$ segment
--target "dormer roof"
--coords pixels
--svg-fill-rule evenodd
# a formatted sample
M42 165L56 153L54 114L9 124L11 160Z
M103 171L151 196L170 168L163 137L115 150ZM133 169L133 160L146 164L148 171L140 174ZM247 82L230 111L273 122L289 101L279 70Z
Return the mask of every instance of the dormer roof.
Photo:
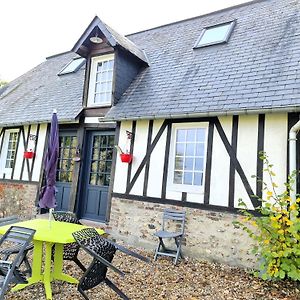
M131 41L127 38L118 33L103 22L96 15L95 17L79 39L75 44L71 51L75 52L83 57L87 57L90 48L93 46L90 38L96 34L103 39L104 43L113 48L120 47L129 52L143 62L148 65L148 61L145 52L142 50Z

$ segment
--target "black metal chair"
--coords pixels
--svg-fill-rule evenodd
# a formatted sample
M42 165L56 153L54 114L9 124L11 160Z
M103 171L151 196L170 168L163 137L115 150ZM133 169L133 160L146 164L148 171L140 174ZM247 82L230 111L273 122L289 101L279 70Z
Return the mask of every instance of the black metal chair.
M78 244L89 254L93 257L93 259L90 265L80 280L78 286L78 290L86 300L90 300L86 294L85 291L90 289L94 287L103 282L118 294L121 298L125 300L129 300L129 298L112 282L107 278L107 271L108 267L123 277L125 274L111 263L115 254L117 250L119 250L124 253L149 263L149 259L122 246L112 242L104 238L93 228L86 228L76 232L73 235Z
M6 248L0 249L0 256L1 256L3 260L7 261L11 255L13 255L17 254L20 250L21 245L20 244L16 244L14 245ZM28 260L27 256L29 251L33 249L33 243L29 243L26 247L23 254L19 264L18 267L20 267L20 265L24 263L26 267L26 268L23 272L30 274L31 274L31 266ZM17 223L19 220L17 216L8 216L10 217L1 218L0 221L0 226L8 225L10 224Z
M84 271L86 271L86 267L82 264L78 258L78 254L80 247L76 242L73 243L65 244L63 248L63 260L68 260L73 261ZM52 214L55 221L68 222L68 223L81 224L75 214L71 212L60 211L56 211L52 213ZM53 246L52 253L52 257L54 257L54 248Z
M0 300L3 300L6 292L10 283L28 283L24 272L20 271L18 266L20 265L25 252L33 237L35 233L35 230L27 228L16 226L11 226L8 230L2 237L0 240L0 249L4 249L7 247L14 247L12 244L15 244L15 247L19 249L19 250L14 257L14 259L9 261L5 260L0 260Z
M183 255L181 249L182 240L184 236L184 231L186 215L186 211L180 211L168 209L164 209L162 224L162 229L153 234L159 238L159 243L155 251L154 260L156 260L158 256L168 256L174 258L174 263L176 266L179 256L183 259ZM163 239L171 239L174 238L176 249L171 249L166 247ZM169 222L173 223L173 230L167 230L168 226L170 226Z

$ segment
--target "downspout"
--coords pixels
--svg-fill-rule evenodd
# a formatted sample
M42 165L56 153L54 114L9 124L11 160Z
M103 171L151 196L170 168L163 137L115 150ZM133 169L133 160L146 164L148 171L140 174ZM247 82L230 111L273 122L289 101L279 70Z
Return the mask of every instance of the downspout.
M296 139L297 134L300 129L300 120L290 129L289 134L289 176L292 176L294 172L295 172L297 168L296 163L296 145L297 137ZM291 185L291 190L290 194L291 200L292 203L296 201L297 185L297 174L294 178L294 181Z

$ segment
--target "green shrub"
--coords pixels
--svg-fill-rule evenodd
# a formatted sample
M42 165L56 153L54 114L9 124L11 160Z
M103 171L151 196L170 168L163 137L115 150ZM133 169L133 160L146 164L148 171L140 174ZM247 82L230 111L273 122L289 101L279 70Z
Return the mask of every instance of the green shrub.
M261 206L255 209L262 214L259 216L255 216L248 210L244 202L240 199L239 203L243 217L241 222L234 222L243 228L255 242L253 253L258 254L260 265L260 272L257 274L264 279L279 279L289 278L293 280L300 280L300 224L299 209L300 197L293 201L289 195L292 190L291 186L296 179L296 171L288 178L288 182L285 183L284 192L278 193L278 187L274 180L275 174L272 169L274 167L269 162L268 158L265 153L261 153L261 158L264 162L264 173L269 177L270 181L269 185L263 182L263 197L258 199L261 201Z

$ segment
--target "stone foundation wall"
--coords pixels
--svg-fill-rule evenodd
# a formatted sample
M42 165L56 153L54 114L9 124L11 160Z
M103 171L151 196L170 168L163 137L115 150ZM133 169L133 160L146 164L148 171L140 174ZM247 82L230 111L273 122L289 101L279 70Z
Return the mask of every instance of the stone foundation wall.
M17 215L20 219L31 218L35 215L36 211L35 202L38 186L37 184L23 183L16 183L10 182L0 181L0 218L9 216L13 215Z
M241 218L241 216L224 212L215 212L189 208L184 208L187 213L187 220L185 230L185 237L183 251L185 255L232 265L244 267L256 267L256 258L251 254L252 244L252 240L240 228L236 228L232 223L233 221ZM157 245L157 240L152 234L161 228L162 212L165 207L176 209L176 206L167 205L128 200L113 197L112 202L110 222L107 230L112 237L123 240L129 244L154 250Z

